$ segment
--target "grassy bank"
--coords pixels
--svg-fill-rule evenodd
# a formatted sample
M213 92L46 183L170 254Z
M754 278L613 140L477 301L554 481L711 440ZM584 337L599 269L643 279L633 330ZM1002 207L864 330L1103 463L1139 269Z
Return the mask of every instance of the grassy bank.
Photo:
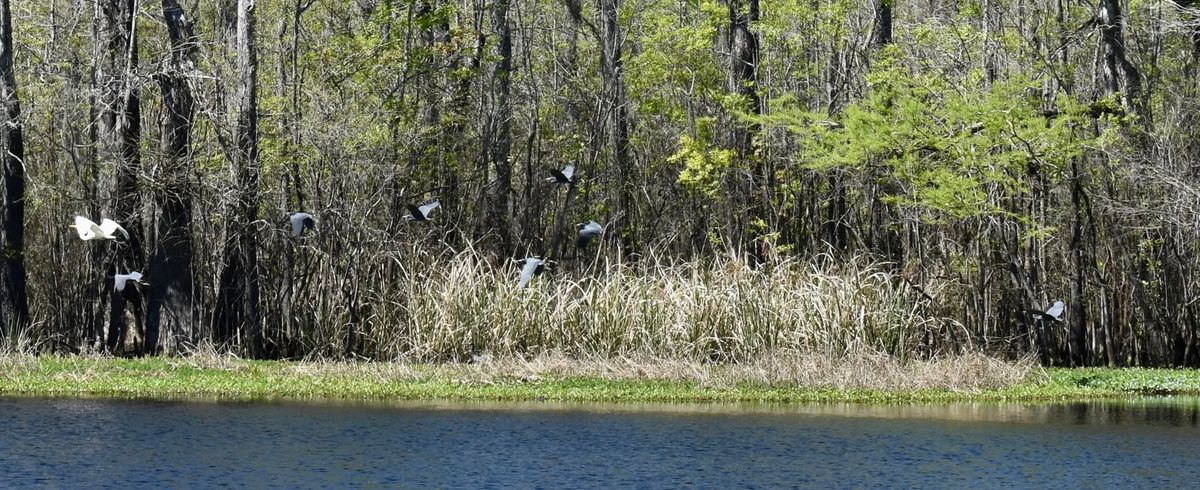
M795 372L768 372L770 365L720 366L665 362L589 362L546 357L530 361L488 360L473 364L412 364L248 361L226 356L198 356L185 358L121 359L91 357L9 356L0 358L0 395L146 397L150 398L211 397L238 399L479 400L521 400L627 402L899 402L1072 400L1152 395L1200 395L1200 371L1141 369L1042 369L1023 363L1011 364L980 356L925 363L892 364L884 359L848 362L841 365L806 365L826 372L805 381L794 376Z

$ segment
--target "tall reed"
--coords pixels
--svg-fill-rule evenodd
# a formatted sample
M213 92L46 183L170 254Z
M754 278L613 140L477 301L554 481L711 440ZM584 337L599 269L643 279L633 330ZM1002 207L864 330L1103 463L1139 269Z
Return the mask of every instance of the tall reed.
M516 283L519 265L493 261L470 250L436 257L416 250L404 260L381 260L359 267L359 273L376 277L359 279L373 288L359 293L354 320L301 326L279 341L298 344L288 351L337 354L344 351L374 359L425 361L464 361L483 354L502 356L535 356L552 352L580 358L645 357L743 363L776 352L801 352L837 358L858 353L884 354L903 359L937 354L956 325L937 315L927 299L890 273L863 260L785 261L757 269L731 258L708 262L667 263L651 259L636 264L602 261L565 270L553 267L522 290ZM311 301L301 300L295 304L316 304L332 287L317 283Z

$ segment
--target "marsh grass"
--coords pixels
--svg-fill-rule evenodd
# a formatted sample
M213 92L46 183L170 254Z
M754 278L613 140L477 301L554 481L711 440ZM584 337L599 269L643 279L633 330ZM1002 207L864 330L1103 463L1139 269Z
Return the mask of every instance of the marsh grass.
M277 342L298 344L282 350L317 357L343 357L347 351L368 359L419 362L463 362L479 356L530 358L555 353L574 359L652 359L742 364L778 352L797 352L834 359L863 355L889 356L900 360L933 358L951 353L948 349L971 351L969 343L953 337L962 327L938 314L931 302L884 268L861 260L836 261L825 257L811 261L786 260L755 268L733 258L709 262L670 263L649 258L634 264L599 260L550 270L523 289L516 287L517 267L505 261L492 261L470 250L447 256L421 256L366 266L370 273L391 278L365 282L391 285L362 293L361 303L369 305L357 320L335 317ZM311 304L320 301L315 297L296 304ZM332 287L318 287L316 295Z
M697 361L649 359L577 359L554 354L530 358L484 356L471 363L431 363L336 361L259 361L211 351L182 356L133 359L83 355L64 356L15 354L0 356L0 395L67 396L106 396L152 398L257 399L459 400L653 402L841 402L1078 401L1105 398L1135 398L1151 395L1200 395L1200 371L1152 369L1041 369L1030 358L1014 362L973 354L926 360L900 361L890 357L859 357L836 360L784 352L752 362L721 365Z
M742 363L718 365L698 361L630 358L584 360L553 354L530 359L486 357L475 363L437 366L445 374L476 382L490 382L507 379L530 380L582 378L616 381L652 380L693 383L703 387L726 388L742 386L847 390L900 391L928 390L970 391L999 388L1018 384L1039 373L1031 359L1006 361L979 354L970 354L932 360L901 361L893 357L880 355L864 355L835 359L819 355L806 355L798 353L776 353Z
M781 353L746 363L720 365L697 361L650 359L575 359L555 353L532 358L482 356L471 363L433 363L337 361L256 361L214 351L197 352L186 356L134 359L82 355L64 356L9 355L0 357L0 394L137 396L154 398L188 396L243 398L471 399L613 401L867 401L962 397L1038 382L1046 377L1031 361L1006 362L978 354L944 359L901 361L886 356L862 357L832 361L824 357Z

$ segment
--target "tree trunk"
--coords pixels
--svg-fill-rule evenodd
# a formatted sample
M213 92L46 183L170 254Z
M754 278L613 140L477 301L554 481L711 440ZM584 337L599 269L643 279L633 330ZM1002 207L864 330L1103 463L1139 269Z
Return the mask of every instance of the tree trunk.
M903 247L900 235L894 226L898 220L893 205L888 203L887 199L902 192L888 174L883 175L869 175L868 182L874 182L872 186L867 235L873 252L892 262L898 267L903 263ZM892 44L893 20L892 12L893 0L880 0L876 6L871 45L876 52L888 45Z
M1101 0L1097 17L1101 25L1101 35L1105 50L1105 80L1107 93L1112 94L1121 92L1122 79L1125 85L1125 90L1122 94L1123 102L1139 116L1143 118L1143 124L1148 124L1148 114L1145 106L1142 102L1142 84L1140 71L1126 57L1123 29L1125 18L1122 13L1120 0Z
M189 18L176 0L162 0L162 7L172 50L161 75L156 77L163 94L164 113L162 122L163 170L160 176L161 188L155 195L155 201L159 208L157 242L150 260L147 276L150 286L147 311L144 351L150 354L157 353L159 333L164 331L196 340L191 333L197 319L193 293L194 289L192 268L194 253L192 229L192 172L189 155L194 114L194 100L188 80L188 73L194 69L198 41L193 30L194 20Z
M873 48L877 49L892 43L892 33L893 29L892 12L893 0L879 0L875 7L875 12L874 25L871 42Z
M107 32L110 36L108 46L114 59L121 60L112 79L118 89L116 103L115 130L113 134L118 159L112 216L129 234L129 242L122 244L110 244L114 248L109 255L110 259L105 269L110 274L141 270L144 260L142 249L142 229L140 223L141 200L138 187L138 176L141 169L140 154L141 120L140 87L136 72L138 65L138 42L136 32L137 13L135 0L115 0L116 24ZM122 347L118 342L124 339L125 321L110 321L107 346L109 351L116 351ZM127 302L117 300L117 295L112 295L110 302L110 319L123 318Z
M238 113L234 148L229 152L237 178L237 197L228 218L224 252L225 260L220 279L220 286L216 317L216 341L227 342L240 332L252 336L257 343L259 324L257 246L254 223L257 219L258 193L259 185L257 113L257 66L255 37L255 0L238 0L236 46L238 90L237 97Z
M512 144L511 124L512 118L512 104L510 99L512 68L512 43L511 26L508 20L509 0L499 0L493 7L493 27L497 42L497 52L498 60L494 71L493 94L496 106L493 113L491 146L489 156L496 173L488 209L486 213L489 227L498 234L499 251L503 256L512 252L511 206L512 180L511 148Z
M609 135L616 175L617 206L618 218L614 219L619 229L619 239L627 255L637 253L637 214L634 184L635 171L631 156L629 136L631 120L625 91L622 48L623 38L618 21L619 0L599 0L602 23L601 30L601 73L609 105Z
M1084 209L1085 189L1078 161L1072 161L1072 170L1071 196L1073 211L1070 247L1072 274L1070 284L1070 311L1068 335L1070 365L1081 366L1088 362L1085 354L1087 327L1087 310L1085 306L1086 297L1084 291L1086 284L1085 268L1088 264L1084 243L1084 225L1085 216Z
M24 219L25 199L24 140L14 66L14 47L12 39L12 20L9 0L0 0L0 95L4 108L3 151L4 207L3 222L0 226L0 249L3 253L3 278L0 282L3 288L3 302L0 306L0 336L7 334L10 328L22 328L30 322L26 292L26 272L24 262Z
M751 29L758 18L758 0L750 0L745 4L738 0L732 0L728 3L729 17L729 50L731 57L729 84L731 92L738 94L742 103L742 110L751 115L763 115L764 109L758 84L759 39ZM738 198L744 197L746 201L737 206L748 211L747 231L753 246L754 256L761 260L764 256L761 237L767 231L765 227L772 189L771 174L763 158L756 154L754 139L761 129L758 123L742 124L736 123L733 132L733 148L737 152L738 160L749 166L750 178L748 192L738 192Z

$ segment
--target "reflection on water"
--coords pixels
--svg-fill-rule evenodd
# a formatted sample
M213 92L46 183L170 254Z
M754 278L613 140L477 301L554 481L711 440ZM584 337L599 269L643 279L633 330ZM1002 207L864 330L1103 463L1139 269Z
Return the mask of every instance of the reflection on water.
M848 405L592 405L537 403L515 404L411 402L382 404L236 403L213 401L124 401L81 399L0 399L0 486L102 487L243 485L254 487L623 487L854 487L1171 486L1192 485L1200 470L1194 448L1200 440L1200 400L1188 397L1136 401L1058 404Z

